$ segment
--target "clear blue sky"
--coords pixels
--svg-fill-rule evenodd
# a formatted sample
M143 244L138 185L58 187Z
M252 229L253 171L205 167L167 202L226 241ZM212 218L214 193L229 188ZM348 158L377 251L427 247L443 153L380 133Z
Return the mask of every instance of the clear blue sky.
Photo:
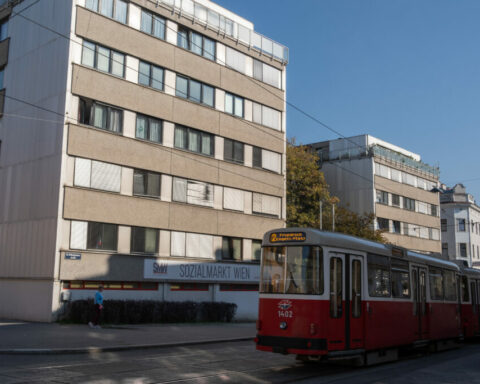
M257 31L289 47L290 61L287 70L287 100L347 136L367 133L417 153L429 164L440 166L441 180L451 186L457 182L463 182L480 203L480 42L480 0L213 0L219 4L253 22ZM290 108L287 112L287 136L304 143L331 139L339 137Z

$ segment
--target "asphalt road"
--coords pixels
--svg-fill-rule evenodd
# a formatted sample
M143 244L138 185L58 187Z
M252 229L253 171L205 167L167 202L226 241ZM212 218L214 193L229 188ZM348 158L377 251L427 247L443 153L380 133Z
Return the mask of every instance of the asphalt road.
M0 384L19 383L223 383L336 383L396 383L440 384L445 383L480 383L480 344L469 344L459 349L427 355L410 354L397 362L364 368L354 368L346 365L310 363L305 365L295 361L294 357L255 351L253 342L234 342L205 345L113 353L100 353L88 355L50 355L46 356L24 355L0 355Z

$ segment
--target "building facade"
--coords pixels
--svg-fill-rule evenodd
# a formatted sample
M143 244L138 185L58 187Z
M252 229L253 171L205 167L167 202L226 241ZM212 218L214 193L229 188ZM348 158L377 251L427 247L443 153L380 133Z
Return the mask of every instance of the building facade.
M100 283L105 286L106 298L218 301L238 303L237 318L255 318L261 241L264 232L285 224L286 67L289 53L285 47L255 32L252 23L208 0L81 0L39 1L27 0L5 3L0 10L6 28L0 43L4 102L0 126L0 318L52 321L62 310L62 300L90 297Z
M425 253L441 252L440 232L439 193L431 190L438 186L439 170L422 162L419 155L369 135L362 135L347 138L310 144L320 156L320 165L332 195L339 197L340 203L358 214L371 213L375 215L375 228L385 230L384 236L389 243Z
M441 221L442 254L452 260L461 260L468 263L468 267L473 267L480 268L480 207L477 205L473 196L467 193L465 186L461 184L456 184L453 188L449 188L443 185L439 188L440 193Z

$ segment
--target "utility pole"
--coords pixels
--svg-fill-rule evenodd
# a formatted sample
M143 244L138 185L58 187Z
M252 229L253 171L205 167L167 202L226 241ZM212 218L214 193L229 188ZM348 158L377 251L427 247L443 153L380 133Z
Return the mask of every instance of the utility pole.
M335 205L336 204L332 203L332 232L335 232Z
M323 202L320 197L319 206L319 224L320 230L323 230Z

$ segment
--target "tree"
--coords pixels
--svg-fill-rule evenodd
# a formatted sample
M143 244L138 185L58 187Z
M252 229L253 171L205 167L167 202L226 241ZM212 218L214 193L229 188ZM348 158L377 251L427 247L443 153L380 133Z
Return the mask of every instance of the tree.
M295 144L295 139L291 139L287 144L287 227L307 227L320 228L320 201L323 201L322 217L323 229L332 228L332 204L335 204L335 231L381 242L385 242L381 231L373 229L374 215L370 213L360 215L338 205L340 199L330 195L323 173L319 168L319 156L307 146Z

